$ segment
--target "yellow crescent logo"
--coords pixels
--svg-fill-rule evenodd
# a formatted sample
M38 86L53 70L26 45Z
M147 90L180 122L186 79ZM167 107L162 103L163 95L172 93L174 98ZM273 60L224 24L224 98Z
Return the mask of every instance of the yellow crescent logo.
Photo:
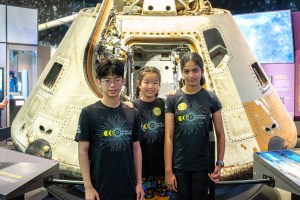
M179 116L178 119L178 121L183 121L182 116Z
M147 130L148 128L147 124L144 124L143 126L144 130Z
M161 115L161 109L159 107L155 107L153 110L154 115L159 116Z
M103 134L105 135L103 136L108 136L108 130L105 130Z
M186 110L187 106L186 103L181 103L178 105L178 109L181 111Z

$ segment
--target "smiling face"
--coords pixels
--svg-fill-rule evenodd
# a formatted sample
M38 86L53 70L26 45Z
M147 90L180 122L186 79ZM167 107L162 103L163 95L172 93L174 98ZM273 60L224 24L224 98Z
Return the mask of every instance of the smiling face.
M193 61L187 61L182 69L182 75L185 81L185 85L189 87L200 87L200 81L202 77L202 72L200 67Z
M124 85L124 80L122 77L115 75L109 75L104 77L100 80L97 79L97 84L98 82L99 86L102 90L103 97L112 98L119 98L119 94L121 90L123 85Z
M158 73L154 72L145 72L143 79L140 81L139 82L139 87L141 94L141 99L145 101L153 101L157 95L158 91L159 93L160 85L160 77Z

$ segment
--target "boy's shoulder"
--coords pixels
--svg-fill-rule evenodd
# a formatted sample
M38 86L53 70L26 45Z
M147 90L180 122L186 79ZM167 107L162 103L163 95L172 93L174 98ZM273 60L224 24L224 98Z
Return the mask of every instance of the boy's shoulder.
M90 110L93 110L98 107L101 107L101 103L102 102L98 101L94 103L86 106L87 107L83 107L83 110L88 110L86 111Z

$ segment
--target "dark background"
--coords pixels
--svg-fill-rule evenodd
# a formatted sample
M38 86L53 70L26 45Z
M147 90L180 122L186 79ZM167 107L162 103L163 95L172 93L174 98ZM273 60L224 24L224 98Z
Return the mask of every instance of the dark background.
M39 24L70 15L79 11L80 9L90 7L95 7L97 3L101 2L102 0L59 0L0 0L0 4L16 6L30 8L34 8L38 9L39 13L39 18L38 22ZM233 14L249 13L258 12L278 10L284 10L288 9L292 11L300 11L300 0L236 0L210 0L212 6L216 8L220 8L228 10ZM60 42L67 31L70 25L66 24L58 27L53 28L43 31L39 32L39 44L44 45L57 46Z

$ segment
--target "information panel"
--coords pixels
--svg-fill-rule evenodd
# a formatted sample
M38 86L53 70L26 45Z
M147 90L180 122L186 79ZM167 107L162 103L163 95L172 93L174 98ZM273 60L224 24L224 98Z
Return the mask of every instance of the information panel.
M274 87L280 98L285 107L289 113L292 119L294 118L294 103L295 103L294 99L295 93L294 95L295 83L295 64L293 63L286 63L284 64L262 64L262 66L264 70L270 81Z
M262 178L271 177L275 179L275 187L281 188L294 194L299 195L300 193L300 149L290 149L288 150L281 150L264 152L260 152L254 153L253 174L253 179L260 179Z
M295 118L296 120L300 120L300 50L296 50L296 65L295 70L296 70L295 74L296 72L295 89Z
M293 28L294 41L295 47L296 50L300 50L300 11L296 12L292 12L292 16Z
M59 165L57 161L52 160L26 154L14 151L0 147L0 199L11 199L22 195L25 193L44 186L44 178L50 177L57 178L59 171Z

